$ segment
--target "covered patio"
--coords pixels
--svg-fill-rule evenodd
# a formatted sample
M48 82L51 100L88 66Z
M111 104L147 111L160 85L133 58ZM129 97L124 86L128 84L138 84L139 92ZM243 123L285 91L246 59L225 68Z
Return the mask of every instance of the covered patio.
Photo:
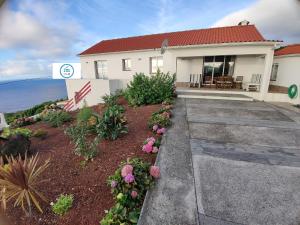
M260 92L265 66L265 56L260 54L255 54L251 55L226 55L210 56L188 57L177 57L177 87L205 90L211 90L242 92Z

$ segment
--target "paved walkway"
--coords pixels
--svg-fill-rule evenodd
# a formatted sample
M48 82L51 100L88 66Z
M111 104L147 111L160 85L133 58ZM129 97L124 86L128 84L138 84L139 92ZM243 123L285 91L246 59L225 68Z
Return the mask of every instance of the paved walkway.
M154 189L149 192L146 198L139 225L217 225L256 224L285 225L300 224L300 114L296 111L260 102L252 102L188 99L177 99L173 119L174 124L165 137L157 162L161 169L161 177Z

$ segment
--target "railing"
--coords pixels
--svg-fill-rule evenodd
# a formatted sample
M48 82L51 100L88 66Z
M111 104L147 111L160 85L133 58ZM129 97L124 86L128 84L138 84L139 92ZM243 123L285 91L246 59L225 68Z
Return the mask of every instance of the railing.
M77 92L75 92L74 99L73 98L67 101L66 105L65 103L64 109L67 111L71 111L74 107L76 105L86 97L91 91L91 82L89 81Z

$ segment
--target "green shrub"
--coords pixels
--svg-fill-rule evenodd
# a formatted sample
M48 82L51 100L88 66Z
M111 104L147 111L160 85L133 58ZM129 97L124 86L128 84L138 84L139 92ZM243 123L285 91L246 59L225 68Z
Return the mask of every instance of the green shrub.
M140 213L140 210L138 209L133 209L132 211L128 212L127 208L120 203L118 203L110 209L106 215L101 221L100 224L103 225L118 225L137 224Z
M47 113L43 118L44 121L49 124L53 127L58 127L62 125L63 123L71 121L72 117L71 116L68 112L62 111L52 111L48 113Z
M39 138L43 140L47 137L48 133L47 131L42 129L37 129L39 130L34 131L32 135L34 137Z
M141 105L153 104L162 103L164 100L172 98L174 94L174 90L175 74L171 76L169 73L166 74L158 72L155 75L147 76L141 73L134 75L133 79L128 86L125 92L125 97L130 105L140 106Z
M3 141L2 145L0 142L0 156L7 157L11 156L13 157L17 157L19 154L22 158L25 157L26 153L30 152L30 147L31 143L29 139L29 138L19 134L15 134L17 135L11 135L7 140Z
M45 107L55 103L56 102L61 100L57 100L58 101L49 101L33 106L33 107L26 110L13 113L6 113L5 116L7 123L11 123L17 119L25 117L28 117L33 116L37 114L42 112L45 108ZM62 100L64 99L60 99Z
M117 101L119 96L117 94L113 95L114 94L107 95L107 94L101 98L103 99L103 100L106 107L108 107L113 106L117 104Z
M51 204L52 206L52 211L56 214L62 216L72 207L74 199L74 196L72 194L68 195L64 195L62 193L55 203Z
M117 105L113 105L115 106L108 107L105 111L102 117L99 121L99 122L96 126L96 131L99 137L106 139L114 140L117 139L120 135L128 132L128 129L126 125L126 120L123 114L124 110L123 106Z
M171 125L171 121L170 118L162 114L153 114L150 118L148 122L148 126L151 128L155 125L157 125L161 127L167 127Z
M140 213L140 210L147 191L150 188L154 185L155 178L150 174L151 168L150 164L141 160L141 159L135 158L121 163L119 167L116 171L114 175L109 177L108 183L112 188L112 192L116 200L116 205L112 207L106 215L101 221L101 225L108 225L131 224L137 224ZM128 167L131 167L132 169L131 175L134 176L134 181L128 183L124 177L124 175L128 174Z
M21 135L25 137L30 138L32 135L32 131L30 129L26 128L18 128L14 129L8 128L4 128L0 136L7 139L8 138L14 135Z
M71 126L66 129L65 132L72 140L75 145L75 149L74 151L76 155L84 156L85 160L89 160L93 158L97 155L98 149L97 151L97 146L99 143L99 139L100 138L96 137L92 140L88 137L90 130L88 126L86 124L82 123L77 123L79 124L73 125Z
M93 113L92 109L88 107L86 105L82 108L81 108L77 115L77 122L88 122L88 120L92 117Z

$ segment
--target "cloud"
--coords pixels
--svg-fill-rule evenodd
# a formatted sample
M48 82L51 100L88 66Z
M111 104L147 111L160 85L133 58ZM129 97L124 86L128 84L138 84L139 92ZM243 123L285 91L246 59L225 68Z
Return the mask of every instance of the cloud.
M246 8L235 12L228 15L216 22L213 26L224 26L237 25L241 21L245 19L256 25L265 37L269 39L283 40L287 42L300 42L300 0L260 0Z
M39 75L50 75L48 65L52 62L74 59L77 61L76 56L78 49L76 49L76 43L80 42L79 35L82 29L77 21L66 14L67 6L63 1L42 1L25 0L17 2L15 7L11 7L7 4L0 10L0 52L10 51L15 52L15 58L10 58L9 60L0 62L0 76L15 76L24 74Z
M58 6L56 11L50 3L37 2L33 2L30 0L25 0L18 4L18 10L15 11L8 8L4 9L0 17L0 49L6 49L17 48L22 51L25 50L28 56L37 58L42 57L56 58L70 55L73 42L77 41L77 36L79 32L80 28L75 22L67 20L62 20L57 12L63 10Z
M3 78L13 76L20 76L20 75L32 77L33 76L45 76L45 74L47 74L51 73L51 71L48 62L43 60L33 60L27 59L29 60L23 59L15 59L11 60L7 60L0 63L0 73L2 77Z

